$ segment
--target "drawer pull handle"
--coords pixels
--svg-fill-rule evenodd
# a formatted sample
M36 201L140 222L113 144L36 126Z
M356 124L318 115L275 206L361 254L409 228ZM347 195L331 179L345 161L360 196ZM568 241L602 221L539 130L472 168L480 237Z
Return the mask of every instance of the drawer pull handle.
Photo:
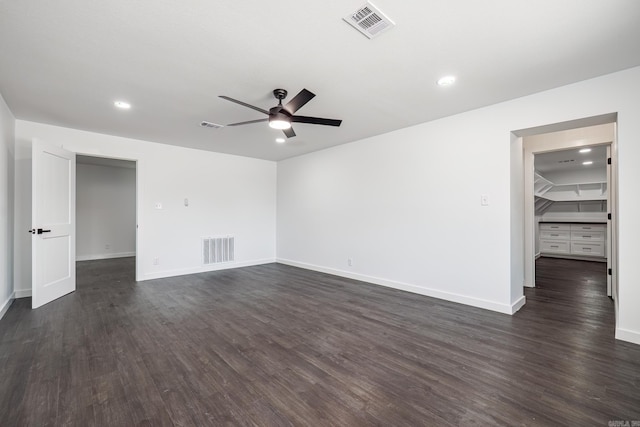
M559 236L559 234L550 234L550 235L556 237L554 236Z
M549 247L554 248L559 248L559 246L552 245Z
M583 230L589 230L592 228L590 227L582 227Z
M583 247L582 249L586 251L591 251L592 248L588 247Z
M554 229L558 229L560 227L556 226L551 226L550 228Z
M593 236L589 235L584 235L581 237L589 239Z

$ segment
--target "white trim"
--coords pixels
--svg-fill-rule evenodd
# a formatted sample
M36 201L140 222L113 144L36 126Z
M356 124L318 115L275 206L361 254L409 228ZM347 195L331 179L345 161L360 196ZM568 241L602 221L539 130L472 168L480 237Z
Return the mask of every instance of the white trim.
M615 337L616 339L640 345L640 332L633 331L620 328L616 328Z
M250 261L222 263L219 264L172 270L168 270L149 273L144 274L142 281L149 280L172 277L206 272L238 268L243 267L247 267L265 264L274 263L277 261L273 258L268 259L254 260Z
M526 301L526 297L523 295L514 302L511 305L512 312L509 314L514 314L518 311L525 305Z
M12 293L9 297L3 304L0 308L0 318L1 320L10 307L12 303L15 298L15 292L12 292Z
M30 289L27 289L23 290L15 290L14 294L16 299L20 298L24 298L31 297L32 295L32 290Z
M511 315L524 305L525 300L523 296L514 303L510 305L453 293L445 292L411 284L359 274L346 271L309 264L286 259L277 258L276 262L292 266L348 278L400 290L462 304L498 312Z
M135 251L133 252L129 252L115 253L105 254L83 255L76 255L76 261L100 260L103 259L120 258L137 256Z

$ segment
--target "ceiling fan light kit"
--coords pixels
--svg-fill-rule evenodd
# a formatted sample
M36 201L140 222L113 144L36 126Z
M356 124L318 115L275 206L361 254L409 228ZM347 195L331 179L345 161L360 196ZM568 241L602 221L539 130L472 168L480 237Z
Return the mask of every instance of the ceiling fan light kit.
M291 128L291 115L282 106L281 102L281 98L278 98L280 101L279 105L270 109L269 114L269 127L276 129L283 130ZM284 96L286 96L286 91L284 91Z
M269 126L274 129L282 130L291 128L291 124L289 121L282 119L270 119L269 122Z
M278 99L278 105L269 109L269 111L229 97L221 95L220 98L227 100L262 113L268 115L268 118L247 121L230 124L226 126L236 126L268 121L270 127L276 129L283 130L284 134L289 138L296 136L292 128L292 122L333 126L340 126L342 120L293 115L316 95L304 88L285 105L282 104L282 100L287 97L287 91L283 89L275 89L273 92L275 98Z

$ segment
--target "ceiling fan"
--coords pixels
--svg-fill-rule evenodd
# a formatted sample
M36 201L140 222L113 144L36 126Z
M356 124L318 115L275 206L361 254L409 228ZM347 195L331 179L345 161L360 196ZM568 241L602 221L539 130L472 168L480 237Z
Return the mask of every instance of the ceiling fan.
M281 101L287 97L287 91L283 89L276 89L272 92L277 100L278 98L278 105L269 109L269 111L226 96L220 96L220 98L227 100L252 109L268 115L268 118L247 121L230 124L226 126L237 126L268 121L271 128L283 130L284 134L289 138L297 136L291 126L293 122L298 123L302 123L333 126L340 126L342 120L294 115L299 109L312 99L316 95L304 88L284 106Z

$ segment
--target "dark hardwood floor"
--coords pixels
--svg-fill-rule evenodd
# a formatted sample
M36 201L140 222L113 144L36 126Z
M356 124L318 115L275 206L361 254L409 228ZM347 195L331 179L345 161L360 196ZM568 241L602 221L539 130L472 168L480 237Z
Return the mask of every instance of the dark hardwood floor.
M323 425L445 426L450 425L607 425L609 421L640 420L640 346L615 341L613 303L605 296L604 264L543 258L537 261L539 288L526 290L527 304L517 315L509 316L319 273L276 264L134 283L134 259L79 262L77 291L35 311L29 299L16 300L0 323L0 426L76 426Z

